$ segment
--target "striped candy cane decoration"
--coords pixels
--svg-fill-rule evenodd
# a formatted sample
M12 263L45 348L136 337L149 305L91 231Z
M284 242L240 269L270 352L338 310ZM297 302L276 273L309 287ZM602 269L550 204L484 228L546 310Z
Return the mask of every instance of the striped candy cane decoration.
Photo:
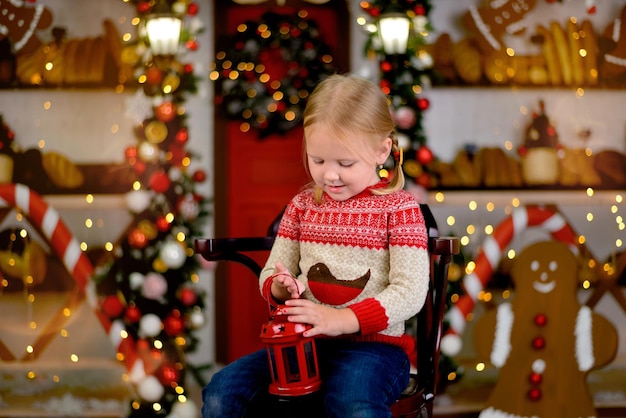
M480 293L484 288L492 275L500 260L503 252L516 235L530 227L541 227L548 231L553 238L567 244L574 253L578 254L577 235L565 219L556 209L540 206L526 206L513 209L512 213L496 227L492 235L487 237L478 251L475 261L475 268L473 272L465 276L462 283L465 293L451 307L446 314L446 318L449 322L450 326L448 333L443 337L441 347L446 355L456 355L461 347L460 336L465 329L468 315L473 311Z
M86 292L93 270L91 262L81 249L80 245L54 208L48 206L41 196L23 184L0 184L0 207L16 207L31 220L33 224L42 233L77 284L82 292ZM141 380L145 375L142 359L138 358L134 342L129 338L121 338L124 328L122 321L115 321L111 323L107 317L103 315L94 298L88 298L98 317L114 346L123 357L127 370L135 381Z

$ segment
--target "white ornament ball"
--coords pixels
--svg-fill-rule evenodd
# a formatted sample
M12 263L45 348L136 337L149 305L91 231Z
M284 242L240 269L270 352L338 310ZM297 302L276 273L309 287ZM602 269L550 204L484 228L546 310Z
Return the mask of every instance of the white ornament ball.
M399 148L403 150L407 150L410 149L411 145L411 141L408 135L401 133L397 132L396 136L398 140L398 144Z
M458 355L461 350L462 346L462 341L459 335L448 334L448 335L443 336L441 341L441 345L440 345L442 353L449 356L454 356Z
M176 1L172 6L172 10L175 14L182 15L180 16L185 15L187 10L187 6L185 2L181 1Z
M153 314L146 314L140 319L139 328L139 335L142 337L154 337L158 335L161 331L163 325L161 319L157 315Z
M199 204L191 193L187 193L178 203L178 210L185 220L192 221L196 219L199 214L201 209Z
M201 327L205 324L205 317L203 312L199 310L194 310L191 314L189 318L190 324L193 329L197 329Z
M185 263L186 259L186 255L185 248L180 244L172 240L164 243L161 248L159 252L159 257L165 264L168 268L173 269L178 269Z
M184 402L177 402L172 406L171 413L166 418L198 418L198 408L192 400L188 399Z
M125 194L125 198L127 206L131 212L140 213L147 209L150 203L151 197L151 192L146 190L135 190Z
M417 117L415 111L411 108L407 106L404 106L397 109L395 113L395 119L397 124L399 128L404 129L409 129L413 127L417 121Z
M136 290L140 288L143 284L145 277L142 273L134 272L129 275L129 282L131 289Z
M183 173L179 168L175 167L171 167L168 172L168 177L169 177L171 181L176 182L181 181L183 178Z
M149 375L144 378L138 385L137 391L140 397L150 402L154 402L158 401L162 397L164 393L164 389L162 385L159 381L155 376Z
M150 143L144 140L138 147L138 154L141 158L143 160L147 162L158 162L160 157L160 152L158 146Z

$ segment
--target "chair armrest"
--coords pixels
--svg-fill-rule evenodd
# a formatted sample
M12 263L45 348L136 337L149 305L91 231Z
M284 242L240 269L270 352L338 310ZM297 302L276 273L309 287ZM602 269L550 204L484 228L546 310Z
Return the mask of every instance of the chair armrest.
M460 253L460 241L458 237L432 237L429 242L430 250L431 254L436 255L454 255Z
M194 244L195 252L199 254L208 261L232 261L240 263L247 267L258 277L262 268L254 259L243 253L247 252L264 251L270 251L276 237L270 236L265 237L220 238L206 239L195 239Z

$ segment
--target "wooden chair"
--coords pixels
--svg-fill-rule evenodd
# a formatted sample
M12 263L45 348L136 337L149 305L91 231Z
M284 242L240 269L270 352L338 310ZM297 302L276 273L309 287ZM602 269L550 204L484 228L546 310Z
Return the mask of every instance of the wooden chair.
M459 239L455 237L439 237L435 220L427 205L421 205L429 232L429 250L431 262L429 291L424 306L417 315L416 328L415 332L416 336L417 358L413 360L417 367L417 373L411 375L409 384L398 401L391 407L392 417L413 418L431 418L433 414L433 406L438 378L438 367L444 311L446 307L448 270L453 255L459 252ZM195 239L195 251L209 261L228 261L241 263L250 269L258 277L262 269L261 265L244 253L249 252L271 250L282 214L269 227L267 236L257 237Z

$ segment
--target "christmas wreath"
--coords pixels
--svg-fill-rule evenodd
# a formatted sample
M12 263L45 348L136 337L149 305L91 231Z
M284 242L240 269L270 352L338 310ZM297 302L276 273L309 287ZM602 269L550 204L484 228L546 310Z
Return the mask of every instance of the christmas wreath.
M317 83L327 76L336 72L330 47L321 40L317 22L307 18L305 10L293 15L284 15L271 12L265 13L259 21L248 21L239 25L236 34L228 37L227 41L228 47L217 53L215 67L210 76L216 83L216 103L230 119L243 120L240 130L257 129L260 139L274 133L283 134L298 125L301 121L307 97Z

